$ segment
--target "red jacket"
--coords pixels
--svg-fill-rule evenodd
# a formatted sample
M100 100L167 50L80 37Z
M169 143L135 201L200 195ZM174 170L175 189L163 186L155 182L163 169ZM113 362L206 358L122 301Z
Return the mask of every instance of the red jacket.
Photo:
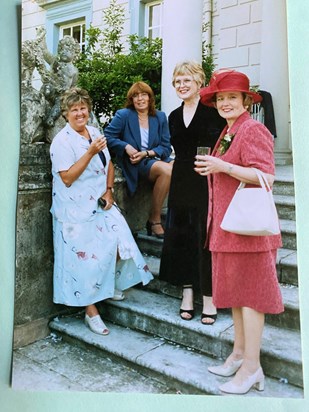
M221 229L220 225L229 204L240 182L240 181L232 177L225 173L215 173L209 177L209 208L207 224L207 229L209 244L209 250L217 252L260 252L278 248L282 246L281 235L265 236L249 236L233 234ZM246 112L238 118L230 129L229 134L235 134L231 144L227 150L221 157L221 159L233 164L246 167L254 167L266 173L275 174L274 156L273 152L274 146L273 138L268 130L263 124L252 119L247 111ZM216 149L219 145L221 140L227 131L227 126L222 132L213 152L214 156L218 157L219 155Z

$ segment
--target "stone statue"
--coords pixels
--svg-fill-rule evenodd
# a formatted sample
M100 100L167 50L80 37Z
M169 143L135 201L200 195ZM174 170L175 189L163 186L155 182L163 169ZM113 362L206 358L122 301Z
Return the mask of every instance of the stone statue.
M45 97L46 101L46 107L44 120L44 124L46 127L46 141L50 143L55 135L65 126L65 119L61 116L60 97L63 92L72 87L76 86L78 77L78 71L73 63L80 52L79 45L73 37L69 36L64 36L59 42L56 56L51 55L48 51L46 46L43 50L43 54L45 61L50 64L51 69L49 78L43 84L41 90Z
M74 62L80 52L79 45L75 39L70 36L65 36L59 41L58 46L57 55L53 55L48 51L46 43L46 29L40 26L37 30L36 39L23 42L22 49L21 88L22 93L21 100L21 139L22 143L51 142L53 138L65 125L65 121L61 114L60 105L60 97L63 92L77 84L78 72L77 68L74 66ZM33 75L35 68L40 75L42 83L41 89L38 91L32 86Z
M74 64L80 52L80 48L78 43L73 37L65 35L59 42L56 56L49 52L46 43L46 31L44 27L38 27L36 35L36 39L23 42L22 47L22 68L21 73L22 81L21 116L22 128L21 137L22 143L29 143L44 142L51 143L55 135L65 126L66 122L61 113L60 102L61 95L68 89L77 85L78 75L78 70ZM39 91L32 86L33 75L35 68L41 77L42 85ZM99 124L93 112L90 115L89 124L99 128Z
M45 114L45 100L43 95L32 86L32 82L34 70L39 66L38 59L38 55L40 55L39 49L39 45L42 39L42 33L40 30L36 39L23 42L21 52L21 127L21 143L33 143L44 140L44 132L43 121Z

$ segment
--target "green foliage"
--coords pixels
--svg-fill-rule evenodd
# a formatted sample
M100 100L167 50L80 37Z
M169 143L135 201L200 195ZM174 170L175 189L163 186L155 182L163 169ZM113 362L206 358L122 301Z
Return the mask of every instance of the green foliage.
M123 107L128 89L136 81L143 80L151 86L156 96L156 107L160 107L161 94L162 48L162 39L150 39L133 35L121 38L124 21L124 10L122 6L116 4L115 0L111 0L109 8L105 10L103 19L107 28L101 30L91 26L86 33L87 47L76 64L79 71L79 78L78 85L88 90L93 100L95 113L98 118L103 117L103 126L107 123L118 109Z
M208 42L204 41L202 43L202 66L205 73L206 79L206 84L208 84L215 67L212 51L212 45L206 43ZM211 30L211 26L210 22L203 23L201 32L205 33L209 30Z
M212 46L204 41L202 47L202 66L205 73L206 79L206 83L207 85L215 68L214 59L213 60L212 50Z
M86 47L76 64L79 71L78 85L88 91L92 98L96 117L101 120L103 127L110 121L116 111L124 106L127 91L134 82L142 80L149 84L155 93L156 101L156 107L160 110L161 92L162 50L162 40L158 38L152 39L135 35L122 36L125 18L124 7L116 4L116 0L111 0L108 8L104 10L103 19L106 27L102 30L90 26L86 33ZM211 50L208 45L203 44L203 66L208 80L214 67Z
M121 42L121 34L123 30L124 22L124 9L122 5L117 5L116 0L110 0L110 5L105 11L103 17L103 21L106 28L102 32L105 42L101 44L102 50L104 52L108 55L113 56L123 51L123 45Z

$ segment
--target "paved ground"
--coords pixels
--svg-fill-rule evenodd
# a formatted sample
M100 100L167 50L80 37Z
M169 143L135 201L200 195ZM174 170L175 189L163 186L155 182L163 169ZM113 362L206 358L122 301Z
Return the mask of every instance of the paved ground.
M44 390L112 392L125 393L133 392L165 394L169 393L174 394L178 391L167 387L159 381L143 375L116 361L93 352L93 351L81 348L62 341L54 333L48 337L13 352L13 373L12 384L14 389L21 390Z

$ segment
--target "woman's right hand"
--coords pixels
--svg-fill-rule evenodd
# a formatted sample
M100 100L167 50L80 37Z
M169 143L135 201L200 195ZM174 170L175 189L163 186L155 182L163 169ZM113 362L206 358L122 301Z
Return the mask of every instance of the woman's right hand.
M88 149L89 154L90 154L93 156L103 150L107 147L107 142L106 138L102 135L92 141Z
M129 144L128 143L125 147L125 151L130 158L131 158L136 154L138 153L138 150L137 150L132 146Z

